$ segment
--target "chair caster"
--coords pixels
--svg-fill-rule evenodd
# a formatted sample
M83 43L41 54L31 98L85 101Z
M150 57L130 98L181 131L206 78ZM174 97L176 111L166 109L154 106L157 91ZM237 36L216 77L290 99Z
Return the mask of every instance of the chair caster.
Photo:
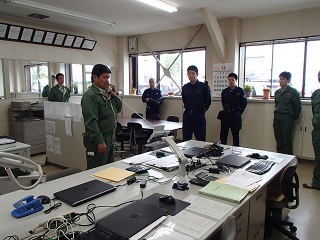
M290 226L289 228L292 233L295 233L297 231L297 227L293 226Z

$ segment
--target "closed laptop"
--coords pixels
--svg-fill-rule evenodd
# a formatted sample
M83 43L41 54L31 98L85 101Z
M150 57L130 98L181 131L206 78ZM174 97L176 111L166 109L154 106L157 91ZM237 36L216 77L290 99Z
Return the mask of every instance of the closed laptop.
M210 149L203 148L197 147L193 147L185 149L184 148L183 152L185 156L191 158L195 156L196 157L200 157L204 156L211 151L210 150Z
M250 158L247 157L230 154L226 155L217 160L216 163L218 165L224 165L237 168L240 168L245 165L249 162L250 162Z
M66 203L71 206L77 206L107 194L116 190L116 187L110 184L97 180L93 180L79 185L54 193L54 196L61 201Z
M145 202L140 201L136 201L102 218L97 221L96 226L99 230L113 233L124 239L128 239L140 231L160 218L167 214L167 210Z

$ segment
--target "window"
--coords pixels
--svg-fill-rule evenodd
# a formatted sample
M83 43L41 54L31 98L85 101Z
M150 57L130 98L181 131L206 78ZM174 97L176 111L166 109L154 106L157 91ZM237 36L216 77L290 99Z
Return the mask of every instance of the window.
M75 93L73 94L83 93L83 74L82 65L80 64L71 64L71 88L72 86L71 92Z
M3 70L3 66L2 59L0 59L0 99L4 98L4 83Z
M88 90L88 89L91 85L92 84L91 79L91 73L94 66L95 65L86 65L84 66L85 68L85 91Z
M177 95L180 95L180 87L184 84L189 82L187 75L187 67L191 65L196 65L199 70L198 80L204 82L205 78L205 48L200 48L198 49L191 49L185 50L181 55L179 51L172 51L160 52L155 55L162 65L150 54L132 55L131 58L133 68L132 71L133 87L137 87L137 93L142 94L145 89L149 87L149 79L154 78L158 81L158 86L161 90L162 94L167 95L170 91ZM165 75L162 66L170 70Z
M241 64L242 68L240 73L245 83L253 86L255 91L258 96L263 94L263 88L270 88L273 96L275 91L275 90L279 88L279 74L284 71L292 72L291 86L295 88L300 92L302 97L310 97L315 88L315 80L320 69L316 64L320 50L320 36L318 37L308 37L292 39L275 40L262 42L244 43L240 44Z
M38 64L34 64L26 66L25 67L26 77L28 89L28 92L38 92L38 93L42 91L43 87L47 85L49 81L48 72L48 68L47 63L36 63Z

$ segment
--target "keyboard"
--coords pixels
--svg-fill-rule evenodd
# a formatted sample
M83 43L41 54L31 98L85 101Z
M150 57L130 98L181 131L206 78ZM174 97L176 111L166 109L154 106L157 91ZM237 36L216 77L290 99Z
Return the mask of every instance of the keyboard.
M134 172L137 174L147 173L146 172L151 168L146 166L140 165L135 165L130 167L129 167L125 169L125 170L129 171Z
M269 171L275 163L275 162L267 160L261 160L246 168L247 172L248 171L255 174L262 175Z

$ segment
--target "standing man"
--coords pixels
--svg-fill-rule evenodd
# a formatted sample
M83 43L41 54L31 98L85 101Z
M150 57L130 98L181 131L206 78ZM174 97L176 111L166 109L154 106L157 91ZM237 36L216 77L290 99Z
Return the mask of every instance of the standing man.
M202 141L206 141L206 112L209 108L211 104L211 97L210 90L209 86L205 83L201 82L197 79L198 75L198 67L192 65L187 68L187 75L190 82L186 84L182 87L182 98L185 110L183 116L183 141L192 140L192 134L194 133L196 140Z
M155 82L154 78L150 78L149 81L149 88L145 90L142 96L142 100L145 104L146 102L146 118L149 119L160 120L160 116L159 107L160 105L163 101L163 97L161 94L161 90L156 88L155 87Z
M45 86L44 87L42 93L42 97L47 97L49 96L50 88L49 84ZM55 75L52 75L51 78L51 83L52 85L50 86L55 86L55 83L56 79Z
M312 133L312 139L315 156L315 166L314 166L312 182L307 184L305 182L303 185L304 188L310 188L320 190L320 89L317 89L312 95L311 99L313 116L312 120L313 128L314 126ZM320 70L318 73L318 81L320 84Z
M81 102L83 118L84 118L85 132L83 135L83 141L86 149L87 167L89 169L104 165L114 161L115 136L115 132L117 125L117 114L122 110L122 103L115 93L117 93L115 85L110 84L109 80L111 76L111 70L106 66L102 64L98 64L93 67L91 75L92 86L84 93ZM111 86L111 91L107 90Z
M221 121L220 140L222 144L227 144L227 140L229 131L230 128L232 133L233 139L233 146L239 146L239 133L242 127L242 118L241 116L245 109L247 105L247 100L245 92L242 88L237 86L237 82L238 76L234 73L230 73L228 76L229 87L224 89L221 94L221 99L223 110L222 118Z
M61 72L56 75L56 79L58 84L52 87L50 90L48 98L48 101L61 102L68 102L70 97L70 89L62 84L64 84L64 76Z
M277 152L287 154L293 154L292 143L292 131L294 127L294 121L298 119L301 111L301 100L299 92L295 89L289 86L291 79L291 73L286 71L279 74L280 87L282 87L275 92L275 105L273 125L274 129L274 135L277 143L276 144Z

